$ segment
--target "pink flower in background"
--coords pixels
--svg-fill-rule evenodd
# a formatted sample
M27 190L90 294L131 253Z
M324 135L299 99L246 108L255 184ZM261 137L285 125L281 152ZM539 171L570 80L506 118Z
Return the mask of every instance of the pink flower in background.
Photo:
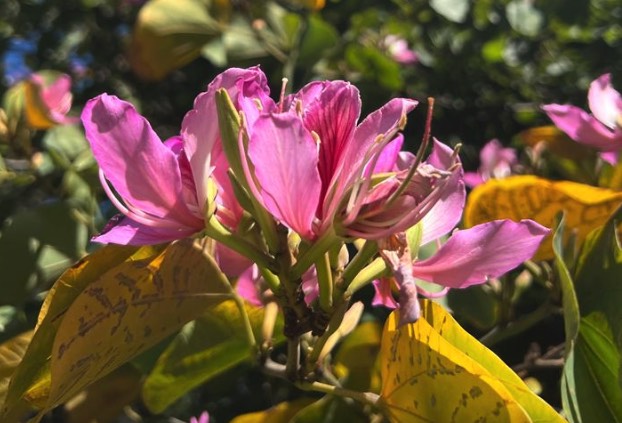
M147 120L138 113L132 105L113 96L103 94L89 101L83 110L82 119L87 137L100 168L100 178L106 193L124 217L113 219L95 240L99 242L136 245L154 244L171 241L192 235L203 230L207 202L214 200L208 198L208 185L212 179L219 189L217 198L218 216L225 225L236 225L242 211L233 196L226 173L228 164L222 150L214 100L215 91L223 86L234 95L243 90L250 92L265 89L265 77L256 69L230 69L217 77L210 85L207 91L196 98L194 110L188 113L182 124L181 136L171 138L163 143L152 129Z
M204 411L198 418L196 417L191 417L190 422L188 423L209 423L209 415L207 411Z
M383 46L387 51L392 58L397 62L403 64L413 64L418 61L418 57L416 53L408 48L407 40L395 35L387 35L382 41Z
M591 83L588 93L588 104L592 114L589 114L580 108L570 105L551 104L543 106L543 109L556 126L577 142L593 147L607 154L603 158L608 161L618 155L610 153L616 153L622 150L622 98L619 92L612 87L610 74L604 74Z
M476 186L490 179L500 179L511 175L513 166L517 165L517 157L516 150L511 148L504 148L496 138L487 143L482 149L480 153L480 166L477 172L465 172L464 176L464 180L467 186L472 187Z
M30 76L27 82L29 88L32 94L26 96L26 115L29 125L37 129L46 129L55 125L70 124L78 122L78 118L66 116L72 106L71 77L65 74L58 74L54 77L50 76L50 71L47 72L35 73Z

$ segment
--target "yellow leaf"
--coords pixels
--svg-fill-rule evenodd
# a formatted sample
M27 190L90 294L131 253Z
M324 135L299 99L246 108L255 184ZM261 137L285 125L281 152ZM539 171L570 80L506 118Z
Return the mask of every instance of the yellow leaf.
M622 192L566 181L554 182L533 176L515 176L499 180L490 180L474 189L469 195L464 214L464 222L467 227L498 219L510 219L515 220L532 219L547 227L553 227L555 217L561 210L566 213L567 225L575 231L578 241L582 242L590 231L603 224L611 213L622 203ZM542 243L535 259L553 259L551 236L548 236Z
M374 321L366 321L357 326L351 334L347 336L339 347L335 355L333 372L342 380L344 387L360 391L364 391L379 392L380 385L379 378L379 364L377 359L380 348L381 332L381 328L378 322Z
M111 269L127 260L138 260L158 254L163 250L164 246L133 247L109 245L98 250L83 259L62 274L48 293L42 306L33 338L21 362L14 372L10 384L3 413L7 412L21 400L25 395L32 404L39 407L44 407L49 389L49 364L52 347L58 328L67 309L79 294L91 283L95 281L102 275Z
M563 157L574 160L580 160L593 153L593 149L587 147L572 140L556 127L552 125L544 126L531 128L521 132L518 136L524 144L533 148L540 144L544 144L549 152L554 155Z
M397 312L392 312L385 325L381 348L381 369L382 379L381 404L392 422L506 422L510 423L531 422L530 418L504 385L482 366L444 338L423 316L415 323L398 328L399 316Z
M79 294L68 308L57 331L51 354L51 382L46 408L50 408L67 400L90 384L152 346L204 312L206 308L230 298L230 285L212 258L204 252L198 241L186 239L171 244L159 255L145 260L127 261L109 270Z
M50 116L49 110L48 110L41 97L41 87L33 82L31 81L24 81L20 84L24 84L24 92L25 96L24 109L26 118L28 123L32 128L39 129L47 129L52 127L57 124Z
M289 422L291 418L295 416L297 412L315 401L314 399L308 398L301 398L296 400L288 402L283 402L267 410L240 415L233 419L230 423L285 423Z

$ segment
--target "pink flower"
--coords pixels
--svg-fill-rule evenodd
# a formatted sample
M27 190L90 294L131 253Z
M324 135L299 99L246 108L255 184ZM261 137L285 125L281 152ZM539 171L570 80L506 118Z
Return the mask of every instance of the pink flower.
M407 42L402 38L395 35L388 35L382 40L382 44L392 58L397 62L403 64L413 64L418 61L418 57L416 53L408 48Z
M469 286L484 283L489 278L498 277L519 265L533 256L542 240L550 230L531 220L516 222L509 220L496 220L467 229L454 232L448 240L432 257L422 260L411 260L410 251L405 259L403 253L396 257L384 252L385 261L390 263L395 277L373 281L376 292L372 304L394 308L398 305L392 294L392 285L397 283L400 290L400 308L404 302L409 308L404 315L405 321L412 321L419 317L417 304L413 297L417 292L429 296L435 296L417 287L414 280L419 279L435 283L446 288L439 295L444 295L450 288L465 288ZM465 200L464 184L460 181L461 189L453 191L442 200L437 202L421 221L422 232L421 245L433 242L452 231L461 218ZM432 156L436 160L446 160L449 152L442 144L436 143Z
M214 94L220 88L227 88L233 96L242 91L267 90L264 74L254 68L249 70L231 69L218 76L210 85L207 91L197 97L194 109L187 114L182 124L181 135L162 142L152 129L147 120L138 113L132 105L113 96L103 94L89 101L83 110L82 119L87 137L100 168L100 178L106 193L124 217L113 219L95 240L109 243L139 245L162 243L192 235L204 229L207 206L214 200L217 205L217 217L226 225L233 227L238 223L242 212L232 193L227 175L228 163L222 151ZM209 183L214 183L218 188L217 199L208 198Z
M512 167L516 165L517 159L516 150L511 148L504 148L497 139L493 139L486 144L482 149L480 153L480 166L477 172L465 172L464 176L464 180L467 186L473 187L482 183L490 179L500 179L511 175L512 171Z
M543 106L543 109L558 128L565 132L569 137L578 142L595 148L603 152L616 152L622 149L622 99L619 92L615 90L611 84L611 74L604 74L591 83L588 94L588 102L592 115L588 114L583 110L571 105L550 104Z
M209 423L209 415L207 411L205 411L197 418L192 416L189 423Z
M274 108L264 107L259 115L251 106L243 112L256 115L248 120L248 156L255 173L245 179L259 182L252 189L255 195L275 218L308 240L314 240L333 229L340 236L378 239L407 228L419 221L436 201L454 188L450 183L459 166L453 160L440 168L428 163L421 164L412 157L410 161L401 159L399 153L403 140L399 133L405 122L405 115L418 104L410 99L394 99L358 124L361 106L358 90L347 82L340 81L308 83L299 93L286 98Z
M32 89L32 95L26 95L26 116L30 126L37 129L46 129L55 125L70 124L76 123L79 119L66 116L70 110L72 102L71 83L71 76L64 74L58 74L54 73L55 77L51 77L50 71L45 73L49 74L44 76L44 73L36 73L32 74L27 82L30 89Z

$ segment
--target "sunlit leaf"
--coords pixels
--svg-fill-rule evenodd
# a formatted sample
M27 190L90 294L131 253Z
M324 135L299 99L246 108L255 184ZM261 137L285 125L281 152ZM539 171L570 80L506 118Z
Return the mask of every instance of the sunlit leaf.
M130 56L132 66L135 72L144 79L158 80L163 78L171 71L179 68L197 58L201 53L202 48L210 41L219 36L221 30L217 21L210 14L207 2L200 0L152 0L142 7L139 14L135 25L131 43Z
M302 398L289 402L283 402L267 410L245 414L232 419L230 423L288 423L293 416L301 409L313 402L315 400L308 398Z
M544 22L544 17L542 13L533 6L533 2L529 0L512 0L506 7L506 16L512 28L520 34L533 37L537 35L542 27Z
M430 301L422 301L422 317L415 323L398 328L399 315L395 312L390 315L384 329L381 351L382 392L381 401L388 415L395 421L444 421L563 422L562 418L547 404L533 393L498 357L460 327L442 307Z
M230 285L213 258L204 252L198 241L184 240L172 244L159 255L148 261L126 262L112 269L86 288L73 302L66 311L55 338L51 358L51 381L47 409L63 402L82 389L161 340L191 320L202 314L206 307L220 303L230 296Z
M248 343L239 310L233 300L228 300L210 309L194 322L188 323L161 355L145 381L142 393L145 405L154 413L161 412L190 390L241 363L253 359ZM264 313L262 308L247 305L246 309L257 340L260 336ZM282 320L278 319L275 333L279 337L274 343L285 341L282 332Z
M571 227L581 243L591 230L603 224L609 216L622 202L622 193L610 190L567 181L553 182L533 176L515 176L499 180L490 180L474 189L469 195L464 215L464 222L467 227L497 219L532 219L545 226L554 227L556 214L563 210L566 214L567 227ZM554 257L549 235L542 243L535 259L549 259Z
M518 134L518 137L524 145L534 148L539 145L544 145L549 152L553 155L575 160L580 160L586 157L593 155L593 150L572 140L564 133L556 127L551 124L546 126L542 126L530 128Z

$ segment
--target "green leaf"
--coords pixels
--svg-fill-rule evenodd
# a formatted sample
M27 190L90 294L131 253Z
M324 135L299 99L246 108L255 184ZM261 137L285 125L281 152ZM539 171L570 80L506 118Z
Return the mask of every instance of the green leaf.
M430 5L435 11L450 21L458 23L464 22L470 9L470 0L431 0Z
M33 331L29 331L0 344L0 404L3 404L6 396L10 379L15 370L21 361L30 342L33 335Z
M346 62L355 70L363 75L371 81L375 81L388 90L399 90L403 85L403 79L400 72L400 64L391 59L374 47L365 47L357 44L353 44L348 46L345 52Z
M531 37L535 37L540 31L543 25L544 21L543 15L540 11L533 7L533 2L530 0L514 0L506 5L506 16L511 27L520 34Z
M462 319L480 330L489 330L495 325L500 315L500 304L497 298L485 286L479 285L457 290L450 290L446 297L448 307L457 315Z
M6 220L1 230L0 245L0 267L3 271L3 281L0 285L0 304L19 304L26 300L33 291L57 276L73 262L83 255L88 239L88 232L86 226L72 217L72 208L66 202L56 202L20 212Z
M298 65L303 66L312 66L324 56L330 49L335 47L340 41L339 36L334 27L325 21L318 15L310 16L307 24L308 26L305 31L299 47ZM285 17L286 21L285 25L290 35L290 43L295 38L294 33L299 30L300 23L301 19L299 15L293 14L289 14Z
M568 351L578 334L579 328L579 306L572 278L564 260L563 240L565 229L565 220L563 216L559 221L553 237L553 249L555 257L555 271L561 287L564 316L566 343L566 347Z
M235 366L254 358L248 344L239 310L233 300L228 300L212 308L195 321L186 325L158 359L154 368L146 378L143 388L143 400L148 409L154 413L160 413L190 390ZM245 306L256 337L260 336L264 313L262 308ZM275 333L282 334L282 321L278 321ZM283 335L279 335L276 344L284 341Z
M159 80L163 78L170 72L181 67L195 59L199 56L204 45L220 35L219 23L210 15L206 2L202 0L153 0L142 6L135 25L130 48L130 61L135 72L143 78L151 80Z
M60 125L52 128L46 131L43 141L44 148L55 155L53 156L66 168L83 152L89 150L89 145L85 137L82 129L72 125Z
M618 382L620 363L620 353L615 344L607 320L601 312L595 312L580 320L579 335L573 349L567 357L562 376L562 399L565 411L572 423L609 422L622 422L622 391Z

